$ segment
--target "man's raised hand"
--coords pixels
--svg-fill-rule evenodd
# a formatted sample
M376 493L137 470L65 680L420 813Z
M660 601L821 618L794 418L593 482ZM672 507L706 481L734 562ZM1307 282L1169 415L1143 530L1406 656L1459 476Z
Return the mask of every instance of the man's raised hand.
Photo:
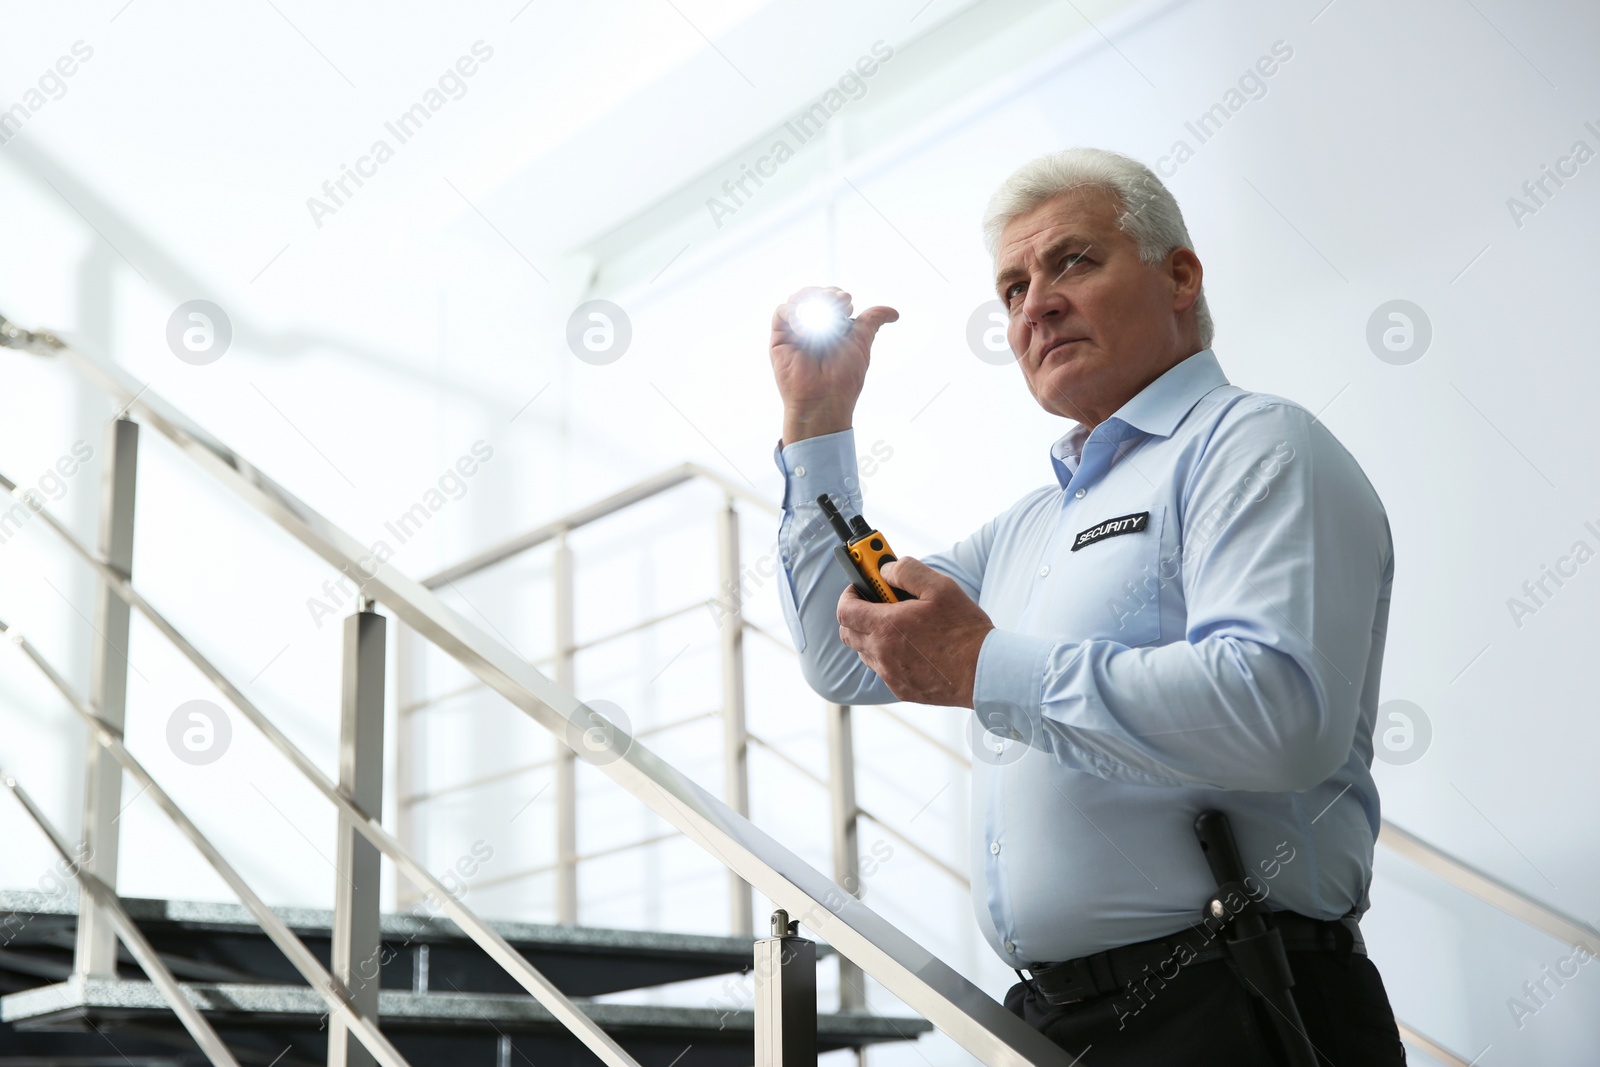
M898 320L898 311L888 306L869 307L852 320L851 295L835 287L809 287L799 290L774 311L769 354L784 407L783 444L851 428L855 403L862 390L873 340L882 324ZM848 327L832 340L808 339L793 318L797 305L808 299L831 300Z

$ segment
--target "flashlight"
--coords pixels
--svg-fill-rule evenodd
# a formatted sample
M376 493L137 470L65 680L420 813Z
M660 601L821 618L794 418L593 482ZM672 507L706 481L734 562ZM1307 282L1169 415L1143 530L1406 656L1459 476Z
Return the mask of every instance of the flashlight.
M895 603L916 598L904 590L889 585L881 574L882 566L896 559L886 540L880 532L872 528L860 514L846 521L826 493L817 498L817 503L843 543L834 548L836 562L849 578L864 600L881 603Z
M809 297L799 302L795 307L791 320L802 337L810 342L825 343L844 333L848 328L851 321L842 314L841 307L835 300L825 297Z

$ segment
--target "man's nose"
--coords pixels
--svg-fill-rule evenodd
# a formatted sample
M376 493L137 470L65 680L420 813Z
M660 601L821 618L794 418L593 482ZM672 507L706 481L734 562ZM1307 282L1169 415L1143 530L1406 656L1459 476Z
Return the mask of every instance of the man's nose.
M1042 274L1029 285L1024 298L1022 313L1029 323L1038 323L1065 313L1067 301L1064 291L1055 283L1057 279L1051 277L1047 274Z

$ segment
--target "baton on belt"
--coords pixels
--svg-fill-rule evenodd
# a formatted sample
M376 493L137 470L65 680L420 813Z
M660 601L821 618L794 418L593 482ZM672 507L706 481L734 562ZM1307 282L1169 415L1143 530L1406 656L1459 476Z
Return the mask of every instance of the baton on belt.
M1206 905L1205 922L1226 932L1224 943L1237 973L1254 994L1265 1001L1291 1067L1318 1067L1318 1060L1292 996L1293 979L1280 931L1271 925L1269 910L1249 893L1243 864L1226 814L1214 810L1201 813L1195 821L1195 832L1218 888ZM1231 897L1245 901L1235 910L1226 901Z

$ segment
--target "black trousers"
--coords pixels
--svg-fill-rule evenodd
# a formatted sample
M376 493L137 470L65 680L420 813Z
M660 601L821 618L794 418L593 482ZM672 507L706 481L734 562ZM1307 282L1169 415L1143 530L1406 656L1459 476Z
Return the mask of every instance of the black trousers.
M1006 1007L1076 1057L1076 1067L1281 1067L1287 1062L1268 1013L1273 1010L1249 993L1224 959L1184 966L1172 980L1055 1008L1035 996L1025 982L1013 986L1006 995ZM1364 956L1314 951L1289 953L1296 1003L1321 1067L1389 1067L1407 1062L1383 983L1375 966Z

